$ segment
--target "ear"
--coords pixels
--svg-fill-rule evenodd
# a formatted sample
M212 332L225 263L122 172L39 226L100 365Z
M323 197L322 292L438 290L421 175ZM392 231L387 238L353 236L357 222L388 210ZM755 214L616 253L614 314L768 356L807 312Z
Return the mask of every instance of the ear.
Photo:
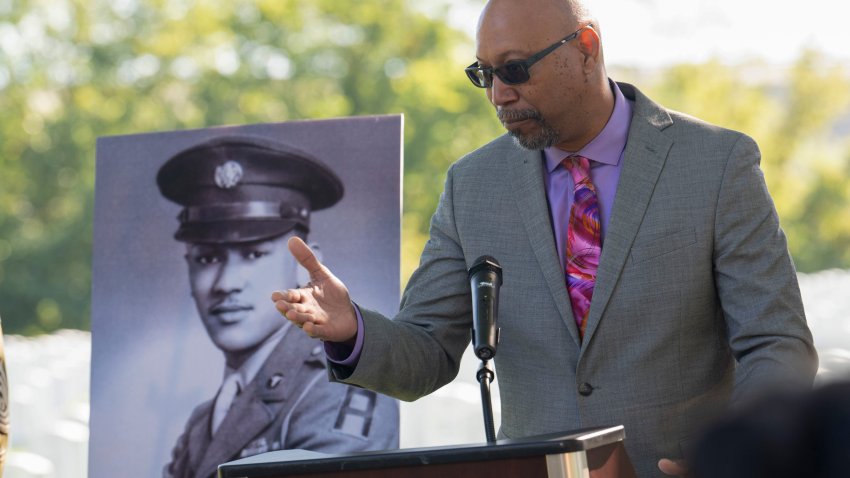
M298 287L304 287L310 282L310 278L309 273L306 269L296 262L296 283ZM311 242L307 244L312 250L314 254L320 263L324 262L323 261L323 255L320 247L318 243L314 242Z
M601 40L599 35L592 25L589 25L581 30L576 40L579 49L583 56L583 70L587 73L591 72L595 66L600 60Z

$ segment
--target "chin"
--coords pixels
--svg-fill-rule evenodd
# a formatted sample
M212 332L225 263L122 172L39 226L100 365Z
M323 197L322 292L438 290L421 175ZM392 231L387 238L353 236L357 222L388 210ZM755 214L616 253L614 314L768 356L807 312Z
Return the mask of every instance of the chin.
M552 146L558 142L556 138L547 137L541 134L535 135L524 135L518 132L510 131L509 134L513 137L515 144L524 149L529 150L541 150Z
M220 350L231 353L240 353L245 352L257 347L262 343L262 339L256 338L244 337L244 334L239 334L239 336L223 336L213 341Z

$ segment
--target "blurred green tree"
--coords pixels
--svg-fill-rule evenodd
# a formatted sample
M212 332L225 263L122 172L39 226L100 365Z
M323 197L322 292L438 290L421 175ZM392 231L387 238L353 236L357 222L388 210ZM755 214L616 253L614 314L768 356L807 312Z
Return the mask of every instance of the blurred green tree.
M0 305L6 333L34 334L62 328L88 328L95 141L98 136L224 125L372 114L405 113L404 248L404 278L415 267L442 184L448 163L500 132L482 93L469 86L461 70L475 54L469 37L447 26L448 3L430 2L427 11L413 0L380 0L360 2L273 0L213 0L202 2L174 0L37 0L0 4L0 135Z

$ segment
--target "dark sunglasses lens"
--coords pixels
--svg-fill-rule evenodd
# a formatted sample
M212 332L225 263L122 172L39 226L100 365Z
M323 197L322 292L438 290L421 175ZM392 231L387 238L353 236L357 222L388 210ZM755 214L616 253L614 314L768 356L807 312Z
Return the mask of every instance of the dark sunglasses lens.
M529 75L524 63L517 62L513 63L510 62L498 68L496 72L500 79L507 84L519 84L528 81Z
M490 86L492 78L490 70L483 70L476 67L470 67L465 70L467 75L474 85L480 87L485 88Z

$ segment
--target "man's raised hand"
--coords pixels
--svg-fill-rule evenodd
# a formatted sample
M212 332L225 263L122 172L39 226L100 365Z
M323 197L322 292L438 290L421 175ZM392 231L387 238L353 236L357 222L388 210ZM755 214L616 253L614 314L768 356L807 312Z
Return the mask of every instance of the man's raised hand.
M287 319L312 337L332 342L345 342L355 338L357 331L357 321L355 311L346 286L321 263L307 244L298 237L291 237L288 242L288 248L298 263L308 271L310 279L309 283L300 288L273 292L271 298L279 312Z

